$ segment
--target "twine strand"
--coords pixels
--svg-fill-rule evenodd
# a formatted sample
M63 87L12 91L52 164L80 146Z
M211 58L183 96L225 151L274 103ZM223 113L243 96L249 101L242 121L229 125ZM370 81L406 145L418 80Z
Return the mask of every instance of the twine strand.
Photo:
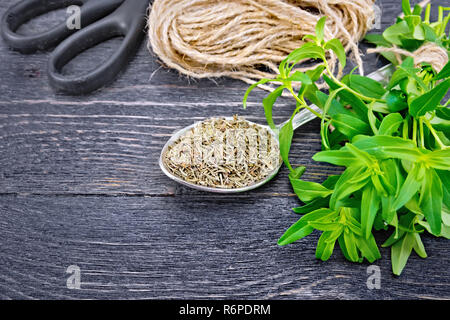
M325 39L339 38L343 42L346 52L351 52L352 57L359 66L360 73L363 74L362 61L357 43L372 26L374 17L374 0L234 0L220 1L198 0L154 0L148 22L149 32L149 50L154 52L165 65L193 78L231 77L252 84L263 78L271 78L278 73L278 65L289 53L303 44L303 37L308 34L314 34L317 21L324 15L328 16L325 31ZM328 59L331 70L336 70L338 63L335 55L331 54ZM308 64L295 70L303 71L314 68L316 64ZM266 90L272 90L271 86L260 86ZM343 72L339 67L338 76Z
M384 47L369 49L367 51L368 54L374 53L391 52L395 54L398 63L401 64L403 60L402 56L411 57L413 58L416 66L418 66L423 63L429 63L433 68L436 72L440 72L448 62L449 58L446 50L438 45L431 42L427 42L424 44L414 52L410 52L406 50L395 47L390 48Z

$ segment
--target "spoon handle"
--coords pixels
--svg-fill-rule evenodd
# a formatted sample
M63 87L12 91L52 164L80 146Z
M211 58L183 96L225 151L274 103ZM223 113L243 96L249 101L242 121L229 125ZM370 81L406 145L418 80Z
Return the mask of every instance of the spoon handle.
M316 116L308 110L307 109L303 109L295 115L292 122L293 126L293 130L295 130L299 127L316 118ZM316 111L320 113L323 111L320 108L315 105L310 105L309 107L315 111Z
M366 76L368 77L382 83L387 81L385 80L390 78L388 77L394 72L395 68L390 64L389 64ZM293 129L296 130L297 128L314 119L316 116L306 109L304 109L295 115L293 122ZM310 105L310 108L320 113L323 111L315 105ZM281 128L285 123L284 123L279 127Z

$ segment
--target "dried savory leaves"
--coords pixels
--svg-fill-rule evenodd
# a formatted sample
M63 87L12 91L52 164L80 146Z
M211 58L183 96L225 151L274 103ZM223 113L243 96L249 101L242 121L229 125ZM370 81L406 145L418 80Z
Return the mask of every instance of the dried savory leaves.
M163 164L169 172L187 182L201 186L230 189L246 187L255 184L269 176L275 170L280 166L280 159L278 142L270 131L264 127L249 122L240 117L235 116L231 119L223 118L211 118L199 123L178 138L167 150L163 155Z

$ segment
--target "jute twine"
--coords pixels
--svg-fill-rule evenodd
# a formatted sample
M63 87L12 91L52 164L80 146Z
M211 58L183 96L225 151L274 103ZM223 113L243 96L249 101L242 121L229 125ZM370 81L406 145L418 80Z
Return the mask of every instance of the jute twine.
M417 67L422 63L429 63L433 68L437 72L441 71L446 64L448 63L449 59L447 52L445 49L432 42L427 42L415 51L411 52L395 47L389 48L381 47L374 49L368 49L366 53L373 53L390 52L394 53L398 63L401 63L403 60L403 56L410 57L414 58L414 61Z
M325 32L325 39L340 38L344 45L346 52L350 52L363 73L362 62L357 43L372 26L374 17L374 0L229 0L225 1L191 0L155 0L152 6L148 23L149 27L149 46L165 65L193 78L211 78L225 76L242 80L250 84L265 77L273 78L274 73L278 73L278 65L290 52L304 44L303 37L308 34L314 34L317 21L324 15L328 17ZM331 55L328 59L334 71L337 64L335 55ZM297 68L301 71L313 68L313 64ZM263 86L269 91L271 87Z

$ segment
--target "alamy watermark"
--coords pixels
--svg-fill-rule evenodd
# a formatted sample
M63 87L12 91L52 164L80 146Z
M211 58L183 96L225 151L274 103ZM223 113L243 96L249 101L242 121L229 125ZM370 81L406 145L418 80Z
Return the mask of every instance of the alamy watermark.
M68 16L68 17L66 21L66 25L69 30L80 30L81 28L81 7L76 5L72 5L68 7L67 8L66 12Z
M81 270L79 266L75 265L71 265L66 269L66 273L70 274L70 275L67 279L66 284L67 288L72 290L77 289L81 289Z
M380 30L382 27L381 23L382 13L382 9L381 5L375 4L374 7L374 19L373 24L371 27L372 30Z
M213 125L206 128L198 126L178 139L177 143L173 143L167 154L173 164L182 166L186 166L206 164L217 165L232 165L255 164L260 161L278 163L279 154L278 143L275 137L266 130L256 130L253 128L240 129L214 130Z
M371 290L377 289L377 290L381 289L381 270L379 266L375 265L371 265L367 267L367 273L368 277L366 283L368 289Z

